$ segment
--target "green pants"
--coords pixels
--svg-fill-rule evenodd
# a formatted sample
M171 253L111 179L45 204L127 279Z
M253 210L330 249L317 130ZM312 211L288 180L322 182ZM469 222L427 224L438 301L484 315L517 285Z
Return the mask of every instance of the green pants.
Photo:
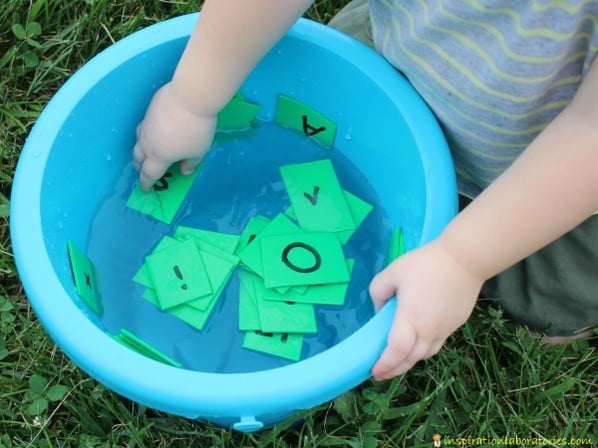
M485 283L481 292L482 298L502 308L506 316L519 323L551 336L569 336L581 330L598 324L598 215L594 215L567 234L498 275ZM372 38L368 0L353 0L330 21L329 25L361 41L370 47L375 48ZM468 201L462 201L463 206Z

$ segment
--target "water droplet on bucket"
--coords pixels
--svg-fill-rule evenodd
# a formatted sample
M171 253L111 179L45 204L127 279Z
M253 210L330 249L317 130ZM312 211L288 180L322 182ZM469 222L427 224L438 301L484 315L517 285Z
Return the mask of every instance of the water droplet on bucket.
M105 156L106 161L111 161L112 159L112 155L110 153L106 153Z
M61 222L63 221L59 221L57 224L59 229L63 229L64 228L64 224Z

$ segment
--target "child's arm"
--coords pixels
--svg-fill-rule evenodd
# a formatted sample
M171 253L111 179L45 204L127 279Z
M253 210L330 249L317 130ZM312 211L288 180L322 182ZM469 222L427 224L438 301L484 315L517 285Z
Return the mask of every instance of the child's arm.
M398 259L374 279L370 289L378 307L396 293L399 299L395 321L388 338L388 345L371 372L378 379L390 378L405 372L417 362L435 354L449 335L465 322L472 310L483 282L544 246L582 222L598 209L598 60L594 62L570 105L537 137L512 166L451 222L437 240Z
M217 115L236 92L245 78L257 63L305 11L314 0L207 0L204 4L200 17L176 69L172 81L161 88L155 95L137 132L138 141L134 149L134 163L139 172L142 188L148 190L154 182L160 178L172 163L181 160L181 171L190 173L208 150L213 137Z

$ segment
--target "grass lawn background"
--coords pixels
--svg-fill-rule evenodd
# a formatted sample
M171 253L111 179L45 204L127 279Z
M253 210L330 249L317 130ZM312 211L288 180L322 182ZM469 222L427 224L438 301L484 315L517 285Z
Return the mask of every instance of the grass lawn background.
M563 446L561 437L586 447L598 445L598 368L597 337L568 346L545 349L526 331L506 322L500 311L479 305L469 322L449 340L440 355L420 364L400 378L384 383L367 382L347 394L304 413L304 423L292 426L287 421L260 434L246 435L157 412L126 400L103 387L72 364L45 334L29 305L20 284L11 253L8 223L10 191L15 165L28 132L50 97L78 68L110 43L153 23L198 9L196 1L72 0L4 0L0 14L0 447L301 447L375 447L432 446L432 434L443 434L446 447L452 438L470 438L468 446L484 446L482 438L514 438L492 446L516 446L514 437L530 439L529 446ZM309 11L307 16L325 23L347 0L320 0Z

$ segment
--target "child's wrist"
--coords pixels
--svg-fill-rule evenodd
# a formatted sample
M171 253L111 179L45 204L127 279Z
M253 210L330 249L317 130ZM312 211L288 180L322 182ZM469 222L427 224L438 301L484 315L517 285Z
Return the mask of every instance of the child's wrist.
M461 248L463 246L462 242L462 238L468 238L464 235L451 229L449 223L449 227L437 238L437 242L454 262L466 273L474 279L481 283L483 283L494 275L495 273L486 271L481 263L469 254L465 253Z
M189 113L198 117L204 117L204 118L216 116L220 110L225 105L213 104L214 100L208 95L203 95L193 91L183 82L175 79L165 86L167 88L172 99L177 105Z

